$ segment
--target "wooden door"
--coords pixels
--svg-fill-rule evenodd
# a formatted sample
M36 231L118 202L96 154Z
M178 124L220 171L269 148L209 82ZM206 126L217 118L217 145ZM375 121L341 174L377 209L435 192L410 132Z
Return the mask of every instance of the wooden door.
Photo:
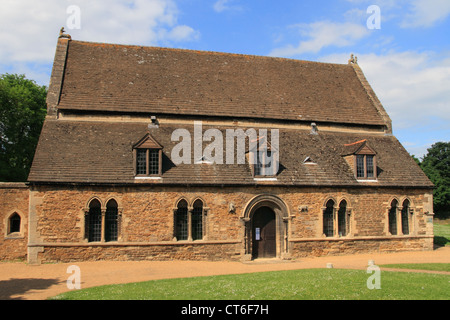
M269 258L276 257L276 225L275 214L272 209L266 207L262 207L257 209L253 216L252 221L252 256L255 260L255 258Z

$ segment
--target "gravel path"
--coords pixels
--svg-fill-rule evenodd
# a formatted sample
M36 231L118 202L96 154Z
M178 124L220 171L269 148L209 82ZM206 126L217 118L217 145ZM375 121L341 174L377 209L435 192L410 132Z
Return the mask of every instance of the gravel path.
M395 263L450 263L450 247L442 247L432 251L361 254L346 256L338 256L314 258L305 258L292 261L283 261L271 259L265 260L258 260L245 263L237 262L167 261L163 262L153 261L110 261L63 263L38 265L29 265L25 263L0 263L0 300L20 299L33 300L41 300L69 290L66 283L72 273L67 273L68 267L72 265L78 266L81 273L81 288L85 288L108 284L136 282L159 279L244 273L313 268L324 268L330 263L336 268L363 269L367 268L369 260L373 260L376 265Z

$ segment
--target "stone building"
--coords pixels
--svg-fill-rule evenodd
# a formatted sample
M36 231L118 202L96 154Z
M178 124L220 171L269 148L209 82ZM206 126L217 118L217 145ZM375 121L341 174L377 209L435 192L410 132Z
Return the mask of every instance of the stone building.
M259 258L294 259L298 257L406 250L431 250L433 245L432 209L432 184L392 133L391 121L354 58L346 64L334 64L235 54L83 42L62 34L58 40L47 100L48 110L27 184L5 185L0 189L3 237L0 241L1 259L26 258L32 263L59 261L104 260L247 260Z

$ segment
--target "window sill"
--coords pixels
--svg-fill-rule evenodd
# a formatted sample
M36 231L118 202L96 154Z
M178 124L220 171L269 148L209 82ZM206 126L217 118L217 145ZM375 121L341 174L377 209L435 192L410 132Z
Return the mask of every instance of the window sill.
M6 235L5 238L6 239L23 239L25 238L23 234L18 232L16 233L11 233Z
M338 238L340 237L321 237L313 238L315 237L297 238L292 238L288 241L293 242L321 242L326 241L337 242L342 241L346 242L351 241L380 240L403 239L414 239L433 238L433 235L423 235L412 234L408 235L400 235L402 236L394 235L390 235L368 236L349 236Z
M334 239L332 240L346 239L353 238L353 236L352 235L340 236L327 236L323 235L322 238L323 239Z
M362 183L366 182L371 183L376 183L379 181L376 179L369 179L371 180L367 179L357 179L357 182L362 182Z
M254 177L254 181L277 181L277 178L275 177Z
M134 178L137 180L158 180L163 178L158 176L151 177L153 176L138 176Z

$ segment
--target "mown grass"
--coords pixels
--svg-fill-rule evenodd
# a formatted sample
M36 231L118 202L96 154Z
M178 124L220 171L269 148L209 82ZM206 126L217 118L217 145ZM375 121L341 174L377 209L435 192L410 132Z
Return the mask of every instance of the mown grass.
M110 285L67 292L51 299L72 300L446 300L450 299L450 275L381 271L380 277L381 289L368 289L367 282L372 275L363 270L321 269L305 269L299 270L203 277L160 280L126 284Z
M450 246L450 220L447 219L442 221L436 220L434 224L434 242L436 245L443 246Z
M415 263L411 264L390 264L380 265L381 268L385 267L387 268L408 269L418 270L437 271L441 271L450 272L450 263Z

